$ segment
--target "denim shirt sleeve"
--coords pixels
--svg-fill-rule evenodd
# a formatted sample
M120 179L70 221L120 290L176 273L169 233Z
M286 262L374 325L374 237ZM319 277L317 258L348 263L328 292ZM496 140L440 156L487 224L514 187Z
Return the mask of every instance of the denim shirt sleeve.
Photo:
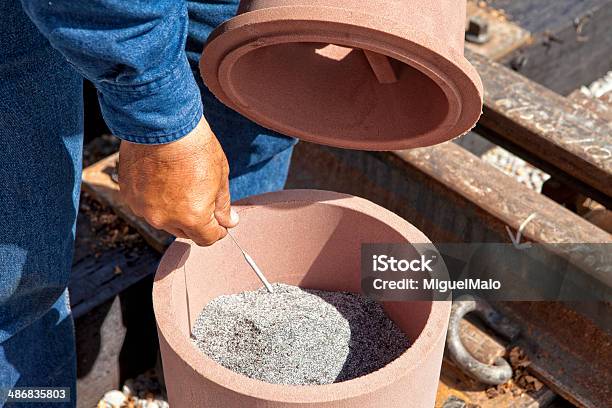
M185 55L185 46L188 24L187 8L184 0L21 0L25 11L43 34L83 76L93 82L97 89L102 112L109 127L116 136L135 143L154 144L172 142L189 133L198 123L202 115L202 103L200 93Z

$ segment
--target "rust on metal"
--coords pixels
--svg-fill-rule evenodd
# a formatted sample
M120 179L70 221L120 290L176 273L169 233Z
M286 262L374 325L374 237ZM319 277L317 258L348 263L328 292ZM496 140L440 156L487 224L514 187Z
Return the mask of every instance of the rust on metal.
M534 387L523 388L521 378L515 383L514 379L496 388L482 383L466 375L452 360L447 353L444 359L436 401L436 408L446 408L457 406L464 408L476 407L487 408L509 407L520 408L531 408L547 406L557 395L545 385ZM498 358L506 356L512 357L513 348L509 347L505 342L470 320L464 319L459 322L459 334L465 347L478 360L491 364ZM492 392L498 388L500 392Z
M466 50L466 56L479 72L485 89L483 113L479 125L522 149L541 161L580 181L610 199L612 195L612 128L607 122L588 110L507 68L472 52Z
M579 89L571 93L568 97L569 100L593 112L601 118L612 124L612 93L608 94L609 96L604 95L601 97L596 98L587 96Z
M466 295L453 301L447 336L446 346L450 357L455 363L460 368L467 374L484 384L497 385L505 383L513 377L513 370L509 363L502 357L497 357L492 364L483 363L473 356L465 347L460 337L460 323L467 313L475 313L492 329L509 340L513 340L519 335L519 329L482 299Z
M607 406L612 399L612 375L610 371L612 364L612 336L601 327L608 327L612 309L609 304L591 302L573 306L592 315L607 316L608 322L598 325L578 312L559 302L499 302L494 306L508 317L519 324L524 335L515 342L526 352L531 361L530 370L551 388L573 404L580 407L595 408ZM586 308L596 309L591 311L583 310Z

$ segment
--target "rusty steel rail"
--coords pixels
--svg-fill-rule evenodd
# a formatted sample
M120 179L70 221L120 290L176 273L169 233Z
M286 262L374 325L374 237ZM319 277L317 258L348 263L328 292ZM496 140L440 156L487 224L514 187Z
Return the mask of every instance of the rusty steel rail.
M574 309L578 309L584 312L586 307L596 309L590 313L611 315L611 308L609 304L590 302L574 305L557 302L496 302L494 307L517 324L524 335L519 337L516 342L529 356L531 360L530 369L548 386L573 404L579 407L596 408L608 406L612 400L612 374L610 370L612 366L612 336L609 331L611 326L601 327Z
M476 68L482 79L485 91L483 113L477 129L479 133L522 157L607 206L612 205L612 126L605 120L597 116L593 112L497 63L466 49L466 56Z

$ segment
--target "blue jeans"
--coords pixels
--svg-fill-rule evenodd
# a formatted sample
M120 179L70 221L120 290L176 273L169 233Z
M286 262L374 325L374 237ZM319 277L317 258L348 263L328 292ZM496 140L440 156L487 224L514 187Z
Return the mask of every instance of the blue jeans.
M82 79L37 31L21 9L18 1L0 1L0 389L34 386L71 387L73 396L72 403L62 405L70 407L76 405L74 331L66 286L69 280L79 196L83 131L82 94ZM204 89L203 96L206 116L224 148L232 169L230 184L233 199L283 188L294 142L255 125L224 107ZM0 408L6 404L0 398Z

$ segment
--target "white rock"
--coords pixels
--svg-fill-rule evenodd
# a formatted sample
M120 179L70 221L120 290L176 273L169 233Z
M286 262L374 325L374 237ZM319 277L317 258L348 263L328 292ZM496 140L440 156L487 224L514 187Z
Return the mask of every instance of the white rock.
M145 399L139 399L137 403L137 408L147 408L148 406L148 401Z
M109 407L116 408L121 408L121 405L125 403L127 399L125 395L120 391L116 390L113 390L106 393L105 394L103 398L104 402L111 406Z

